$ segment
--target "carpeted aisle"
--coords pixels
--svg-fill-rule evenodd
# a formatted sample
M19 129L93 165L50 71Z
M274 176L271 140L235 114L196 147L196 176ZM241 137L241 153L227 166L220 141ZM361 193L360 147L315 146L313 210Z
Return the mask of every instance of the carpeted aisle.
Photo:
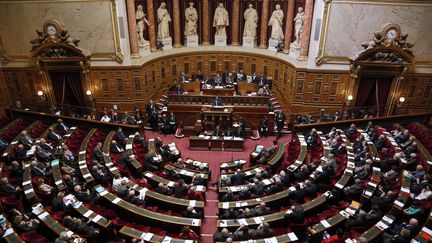
M151 138L160 137L164 144L174 142L181 153L183 159L188 158L209 163L209 167L212 172L212 178L206 193L206 201L204 211L204 216L201 227L201 238L200 242L207 243L213 242L213 234L217 229L216 225L218 209L218 201L217 186L211 186L210 184L216 182L220 174L220 163L232 160L233 159L243 159L249 161L249 156L257 144L267 147L271 147L275 136L271 136L257 140L246 139L244 146L244 152L210 151L189 151L189 141L187 137L179 139L172 135L165 136L159 133L151 131L146 131L145 135L147 139ZM283 134L280 138L280 140L286 143L291 139L291 134ZM245 169L250 165L248 161L244 167Z

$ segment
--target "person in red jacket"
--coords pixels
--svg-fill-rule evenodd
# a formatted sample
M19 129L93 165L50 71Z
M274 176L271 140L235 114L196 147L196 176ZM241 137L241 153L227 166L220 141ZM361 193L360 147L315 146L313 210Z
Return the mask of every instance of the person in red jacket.
M344 232L343 230L339 228L336 232L336 234L329 237L329 238L322 240L322 243L343 243L345 242L343 238Z
M189 226L185 226L182 228L182 232L179 235L179 239L191 240L198 241L199 236L191 229L190 230Z
M187 199L191 200L202 201L204 200L202 193L198 191L196 191L196 187L194 186L192 186L189 190L187 195Z

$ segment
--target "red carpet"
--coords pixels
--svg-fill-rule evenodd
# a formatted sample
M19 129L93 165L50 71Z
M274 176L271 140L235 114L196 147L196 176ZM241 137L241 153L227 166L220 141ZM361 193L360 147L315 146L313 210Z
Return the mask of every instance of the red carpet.
M156 132L146 130L145 135L147 139L156 137L160 137L164 144L174 142L176 143L177 147L181 153L183 159L188 157L200 161L209 163L209 166L212 173L211 183L217 182L220 172L220 163L232 160L233 159L243 159L249 162L249 156L257 144L263 145L266 147L271 147L275 136L271 136L267 138L262 138L258 140L254 140L246 139L244 146L244 152L210 151L189 151L189 141L187 137L181 138L175 138L174 135L169 135L165 136ZM208 243L213 242L213 234L217 229L216 223L218 216L217 217L218 209L218 200L217 187L209 187L206 193L206 202L204 210L204 219L202 220L201 231L201 242ZM292 135L288 134L283 134L280 138L280 140L286 143L290 141ZM245 169L249 166L248 162L244 167Z

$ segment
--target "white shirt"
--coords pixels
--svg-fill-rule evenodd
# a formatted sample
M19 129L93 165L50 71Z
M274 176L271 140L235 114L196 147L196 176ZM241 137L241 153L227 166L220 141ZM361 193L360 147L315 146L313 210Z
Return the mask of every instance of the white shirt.
M106 116L103 116L101 119L102 122L110 122L111 118L110 120L110 117Z

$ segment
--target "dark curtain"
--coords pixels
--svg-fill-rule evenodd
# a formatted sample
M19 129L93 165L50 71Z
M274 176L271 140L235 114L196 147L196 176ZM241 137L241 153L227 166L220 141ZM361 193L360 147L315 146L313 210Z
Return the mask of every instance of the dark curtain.
M375 88L376 78L374 77L361 77L358 91L355 106L358 107L363 107L367 104L371 97L370 98L371 94L375 94Z
M50 72L50 76L57 104L61 104L77 106L85 106L85 99L84 92L82 86L81 76L79 71L74 71L70 72Z
M392 84L392 77L380 77L378 78L377 79L377 88L376 92L377 98L377 104L379 108L379 113L383 112L387 101L389 92Z

